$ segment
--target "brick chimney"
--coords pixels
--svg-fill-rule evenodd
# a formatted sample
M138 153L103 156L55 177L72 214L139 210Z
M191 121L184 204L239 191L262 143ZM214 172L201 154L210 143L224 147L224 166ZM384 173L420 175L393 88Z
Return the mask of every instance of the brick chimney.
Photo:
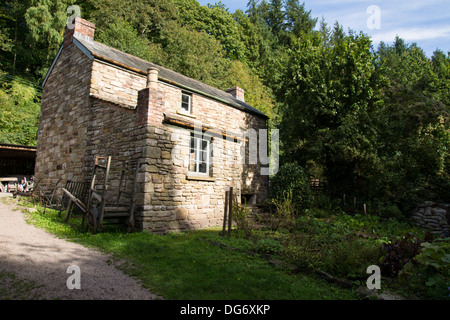
M94 41L95 28L95 24L88 21L79 17L74 17L73 21L69 21L66 26L64 38L64 45L68 45L72 42L73 36L88 41Z
M227 90L226 91L226 92L231 94L232 95L236 98L244 102L245 102L245 91L241 88L236 86L236 87L231 88Z

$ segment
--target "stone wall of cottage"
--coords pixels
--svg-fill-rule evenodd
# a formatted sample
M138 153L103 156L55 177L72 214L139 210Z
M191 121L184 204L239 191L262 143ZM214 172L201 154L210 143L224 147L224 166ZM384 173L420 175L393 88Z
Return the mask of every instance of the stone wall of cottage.
M225 191L232 186L239 202L241 193L255 194L258 202L265 200L268 193L268 177L260 175L260 165L249 166L242 160L240 151L247 146L241 141L223 141L221 137L214 137L212 143L214 156L210 176L206 178L192 177L188 171L188 161L191 130L163 122L165 113L223 132L239 133L249 127L255 129L266 128L266 120L192 92L192 113L188 115L180 114L181 88L161 82L154 89L145 89L147 80L143 75L96 60L92 61L71 44L63 50L46 84L43 97L36 166L36 178L44 178L83 181L88 182L92 174L95 156L112 156L114 167L139 164L137 199L137 226L141 229L159 233L217 226L222 226ZM112 174L110 187L111 199L120 179ZM131 175L126 182L131 185Z
M188 166L190 139L192 130L174 125L164 123L164 114L168 115L222 132L237 133L251 125L256 129L267 127L264 120L214 100L192 93L192 113L188 115L180 114L182 89L160 82L155 88L142 90L139 94L137 113L137 127L148 129L143 152L144 165L141 170L140 181L144 181L144 188L140 190L138 203L142 211L139 217L139 223L143 229L160 232L202 228L222 225L223 219L225 192L232 186L238 202L243 190L257 195L259 201L265 200L268 193L268 177L259 175L259 165L254 166L255 172L249 180L245 174L249 167L241 160L241 151L245 146L243 141L227 141L218 135L212 138L213 160L209 177L196 177L189 173Z
M92 78L90 92L92 96L102 97L103 99L113 101L124 105L131 108L135 108L137 104L138 92L146 86L146 77L134 72L123 69L105 62L94 60L92 64Z
M143 139L140 136L140 131L134 127L136 114L135 110L117 106L116 104L96 98L91 98L88 113L90 113L90 121L85 123L87 129L86 136L86 149L85 160L86 182L91 180L96 156L105 157L112 156L111 166L113 169L109 177L107 196L109 202L116 202L121 176L121 171L116 169L128 168L124 177L124 183L122 190L126 192L131 192L132 190L134 175L134 169L139 165L139 161L142 156L142 148L138 142ZM97 182L95 188L102 187L103 181L101 176ZM121 203L128 203L130 198L121 196Z
M75 45L71 44L63 49L53 69L46 82L42 97L40 121L38 132L36 165L35 166L35 178L43 189L51 190L60 178L62 182L68 180L85 181L85 152L87 142L86 138L87 128L85 124L89 120L89 116L86 112L86 107L89 102L89 88L91 76L91 62Z

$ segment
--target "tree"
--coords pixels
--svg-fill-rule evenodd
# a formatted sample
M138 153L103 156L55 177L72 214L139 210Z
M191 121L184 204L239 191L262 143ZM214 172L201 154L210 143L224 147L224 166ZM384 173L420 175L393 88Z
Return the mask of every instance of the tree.
M305 8L305 3L300 5L299 0L287 0L285 5L286 9L286 25L287 25L286 29L295 36L299 38L302 34L306 34L312 31L315 27L317 23L318 19L316 18L311 18L311 10L307 11Z
M36 145L36 138L39 120L40 108L40 93L32 86L23 83L25 80L18 78L16 80L9 82L5 80L4 74L0 72L0 143L18 144L27 145Z
M89 19L93 21L98 29L106 29L111 24L115 23L117 20L122 19L132 26L140 36L144 37L153 42L159 42L162 30L166 28L166 24L176 20L178 14L176 4L171 0L134 0L130 1L112 0L85 0L89 8L88 13Z
M24 17L25 12L30 5L30 1L26 1L10 0L12 1L0 0L1 23L1 32L5 41L2 47L2 52L0 59L4 68L14 75L17 73L21 73L28 68L24 66L30 59L30 52L25 45L25 39L27 36L26 23Z
M285 28L285 13L283 10L283 0L270 0L269 6L268 17L268 25L274 36L278 38L280 42L283 41Z
M119 18L113 23L109 24L107 28L99 29L96 35L96 39L101 42L122 51L141 58L142 59L156 63L162 63L164 60L164 55L160 45L150 42L146 37L139 35L137 30L128 22L123 18Z
M324 173L323 179L327 180L332 192L341 195L344 190L368 191L367 181L376 169L379 161L375 148L376 144L376 131L371 125L371 115L376 111L379 100L377 94L379 80L377 71L374 67L374 57L371 52L371 40L365 35L351 33L345 36L341 34L339 28L335 28L332 46L326 47L320 33L312 33L294 41L279 93L285 95L285 105L282 111L282 138L285 161L296 161L308 170L318 166Z
M177 4L179 9L179 16L178 21L181 26L187 29L206 33L212 36L221 43L224 51L223 55L228 58L234 60L241 60L245 59L245 52L246 50L242 41L241 40L241 35L238 24L229 12L221 6L210 6L208 7L202 6L195 0L177 0Z
M64 34L64 29L67 22L67 17L66 8L74 1L62 0L53 1L51 0L33 0L32 5L26 10L25 17L29 33L28 42L34 53L34 58L43 62L42 65L35 70L37 74L44 77L50 65L52 60L60 46L62 42Z
M230 65L230 61L222 57L223 49L219 41L202 31L202 33L184 28L181 27L164 30L162 35L164 42L164 52L167 57L165 61L165 66L182 74L218 88L222 88L224 79L226 79Z
M386 194L403 205L407 204L414 205L420 201L432 199L444 199L449 196L442 192L448 189L448 153L450 149L449 131L449 110L448 89L450 84L448 76L448 61L443 54L436 52L432 59L428 59L422 50L416 44L406 45L404 41L397 37L392 46L384 44L378 49L380 60L389 83L383 90L383 98L385 105L379 119L379 136L380 144L379 153L385 160L384 179L383 183L386 187Z

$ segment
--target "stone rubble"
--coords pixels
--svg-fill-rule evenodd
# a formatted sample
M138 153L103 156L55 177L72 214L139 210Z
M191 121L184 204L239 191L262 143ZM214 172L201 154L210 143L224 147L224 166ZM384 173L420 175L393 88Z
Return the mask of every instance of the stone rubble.
M450 235L450 227L449 223L450 213L450 205L439 204L430 201L426 201L418 206L413 210L412 218L415 222L417 226L429 229L431 233L438 235Z

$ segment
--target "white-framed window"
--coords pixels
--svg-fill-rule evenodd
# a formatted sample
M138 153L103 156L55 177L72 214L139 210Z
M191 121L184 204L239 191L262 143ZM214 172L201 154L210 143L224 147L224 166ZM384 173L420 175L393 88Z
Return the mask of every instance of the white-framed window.
M191 113L192 99L192 95L188 93L184 92L182 92L181 103L181 112L189 114Z
M189 173L197 175L204 175L209 176L210 172L210 164L212 163L211 156L211 137L199 137L191 133L190 142L189 167Z

